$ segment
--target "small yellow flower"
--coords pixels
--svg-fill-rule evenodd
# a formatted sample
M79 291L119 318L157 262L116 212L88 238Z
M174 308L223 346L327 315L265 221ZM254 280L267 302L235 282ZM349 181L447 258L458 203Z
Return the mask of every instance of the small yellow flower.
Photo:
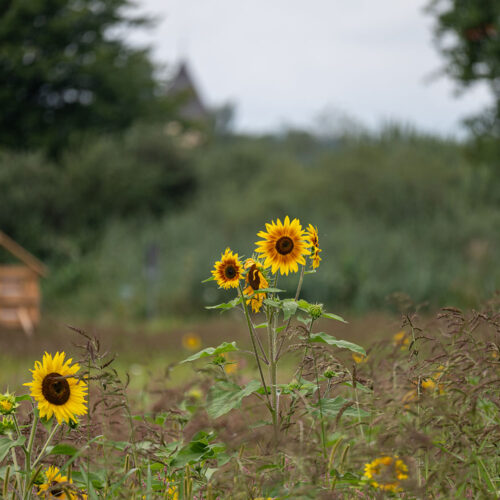
M192 388L188 391L187 396L192 399L197 400L201 399L203 395L202 391L198 388L194 387L195 388Z
M0 415L8 415L14 412L18 406L14 394L7 393L0 395Z
M364 471L364 479L368 479L373 487L386 491L397 492L402 490L399 482L408 478L408 466L398 457L384 456L376 459L369 463L365 464Z
M405 350L408 345L410 344L410 340L406 332L404 330L397 333L393 336L393 345L395 346L399 346L401 350Z
M352 357L353 359L357 364L366 363L369 357L368 355L359 354L355 353L352 353Z
M212 274L216 280L219 287L226 289L233 288L237 288L239 284L239 280L241 279L242 267L238 254L233 254L229 247L225 251L221 256L221 260L215 262L214 269L212 270Z
M182 337L182 344L184 348L191 351L195 351L199 350L202 344L201 337L196 333L192 332L190 333L185 333Z

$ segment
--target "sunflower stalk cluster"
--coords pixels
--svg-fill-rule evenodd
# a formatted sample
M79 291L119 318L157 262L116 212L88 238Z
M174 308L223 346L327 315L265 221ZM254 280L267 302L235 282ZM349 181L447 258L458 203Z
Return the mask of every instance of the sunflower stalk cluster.
M285 346L300 330L292 320L305 324L306 335L302 339L304 346L304 359L311 353L313 360L318 408L322 427L321 438L324 453L326 457L326 436L323 421L323 409L320 385L320 378L314 349L310 349L310 343L318 340L312 339L312 326L319 318L326 318L345 321L339 316L325 312L322 304L311 304L300 298L303 283L305 275L316 272L321 262L318 231L311 223L305 230L298 219L291 220L287 215L283 222L279 219L265 225L265 229L256 234L261 239L256 242L255 252L251 257L244 260L229 248L222 253L220 260L216 262L212 271L212 278L206 281L215 280L221 289L227 290L235 289L238 295L229 302L207 308L225 310L236 308L241 308L245 318L260 379L260 386L253 392L263 400L270 414L274 435L274 443L278 445L284 425L288 425L289 417L281 401L286 392L280 385L278 367L280 359L287 353ZM279 277L298 273L298 281L293 298L283 297L284 290L278 288ZM263 314L266 320L259 324L256 319ZM304 382L300 367L299 385ZM364 352L363 347L352 345L359 351ZM261 335L261 329L265 329L267 335ZM199 359L193 355L189 360ZM334 341L333 337L323 334Z

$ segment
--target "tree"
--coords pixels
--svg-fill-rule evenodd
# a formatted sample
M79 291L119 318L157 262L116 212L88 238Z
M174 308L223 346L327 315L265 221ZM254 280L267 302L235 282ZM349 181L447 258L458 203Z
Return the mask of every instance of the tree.
M129 47L123 39L124 27L146 27L148 19L130 15L130 8L134 5L129 0L4 0L0 4L0 145L17 149L42 148L57 155L73 136L85 131L98 132L120 130L130 125L135 119L161 112L165 103L158 98L159 84L155 78L155 69L147 50Z
M468 121L472 131L476 136L487 135L500 139L500 0L432 0L429 6L429 11L436 16L435 34L440 50L446 61L445 71L464 88L469 87L478 81L484 81L490 86L494 99L494 105L479 116Z

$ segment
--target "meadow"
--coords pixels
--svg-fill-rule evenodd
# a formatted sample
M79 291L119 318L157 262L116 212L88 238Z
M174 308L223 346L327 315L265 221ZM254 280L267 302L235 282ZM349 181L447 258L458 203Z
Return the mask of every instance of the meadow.
M446 307L434 315L405 300L399 300L400 314L378 313L347 323L338 310L302 298L302 287L316 283L328 258L319 243L317 229L287 218L262 225L252 257L244 258L227 248L206 272L205 289L221 289L225 301L208 307L211 318L166 323L105 327L97 336L92 325L64 325L60 318L49 318L32 341L2 334L2 386L10 389L0 397L1 426L0 455L0 481L4 498L167 498L171 499L386 498L497 498L499 491L499 461L500 301L496 295L475 312Z

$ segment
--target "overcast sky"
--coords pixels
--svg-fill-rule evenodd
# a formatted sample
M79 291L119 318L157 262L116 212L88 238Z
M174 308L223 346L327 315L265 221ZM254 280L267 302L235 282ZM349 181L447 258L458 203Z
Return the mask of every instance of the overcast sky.
M460 131L460 118L479 110L489 102L489 95L485 87L475 88L456 98L454 83L446 78L431 79L443 62L432 43L432 18L422 11L428 0L136 0L140 11L154 16L158 21L157 26L146 33L134 34L131 41L151 44L155 60L171 66L182 58L187 59L205 102L212 107L230 100L236 104L236 123L238 130L267 131L287 125L311 126L325 109L347 114L369 126L375 126L387 120L394 120L415 125L422 130L454 135Z

